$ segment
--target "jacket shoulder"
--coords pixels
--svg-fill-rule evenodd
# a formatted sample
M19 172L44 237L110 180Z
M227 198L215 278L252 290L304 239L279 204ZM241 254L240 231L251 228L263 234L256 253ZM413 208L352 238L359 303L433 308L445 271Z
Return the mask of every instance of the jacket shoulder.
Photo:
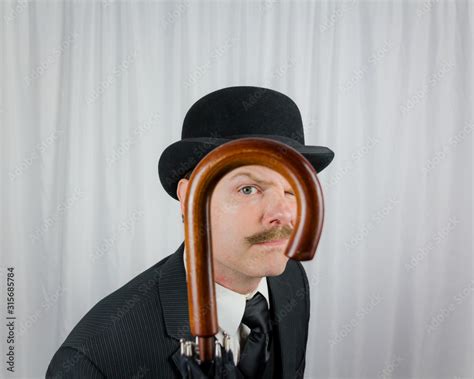
M295 352L297 358L296 371L296 378L302 378L305 370L305 359L309 330L310 308L310 291L308 279L305 269L301 262L292 260L289 260L287 267L289 281L292 288L292 300L297 316L301 320L295 326L295 335L298 336L298 343Z
M163 266L170 256L168 256L150 268L136 276L127 283L102 299L91 308L73 329L66 339L63 345L77 348L82 347L86 341L101 334L110 332L117 326L126 319L132 317L144 307L149 306L150 302L159 303L159 298L157 292Z
M296 296L300 298L305 297L309 303L309 285L307 274L304 267L301 262L294 260L289 259L285 272L283 274L291 285L294 291ZM309 304L308 305L308 312L309 310Z
M162 307L159 294L159 285L163 270L169 260L175 253L166 257L156 264L132 279L127 283L101 300L91 308L73 329L53 357L48 368L47 377L65 377L69 378L84 377L132 377L140 368L140 362L144 359L152 363L163 370L169 370L166 360L174 347L173 341L166 335L162 312ZM88 376L81 376L83 372L88 372Z

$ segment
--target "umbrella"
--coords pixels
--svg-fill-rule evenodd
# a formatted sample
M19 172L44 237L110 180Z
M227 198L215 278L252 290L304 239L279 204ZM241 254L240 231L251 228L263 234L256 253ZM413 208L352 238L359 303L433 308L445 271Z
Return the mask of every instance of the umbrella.
M238 167L246 165L263 165L276 171L286 178L294 190L297 202L297 217L294 230L289 240L285 253L287 257L300 261L313 259L321 235L324 213L322 192L315 169L302 154L285 144L268 138L255 137L238 139L226 143L209 152L196 166L189 180L184 214L185 232L185 242L188 253L186 257L187 271L188 306L190 318L191 334L196 337L196 341L181 341L180 370L183 378L232 378L239 379L244 377L235 365L228 341L229 336L224 337L224 347L215 338L218 332L217 311L213 270L210 225L210 198L216 184L225 174Z
M225 378L232 379L244 379L244 377L234 363L233 353L230 349L228 342L228 336L224 336L224 347L216 340L215 343L214 358L210 361L201 361L199 357L199 348L197 344L191 341L180 340L180 351L179 368L182 378L189 379Z

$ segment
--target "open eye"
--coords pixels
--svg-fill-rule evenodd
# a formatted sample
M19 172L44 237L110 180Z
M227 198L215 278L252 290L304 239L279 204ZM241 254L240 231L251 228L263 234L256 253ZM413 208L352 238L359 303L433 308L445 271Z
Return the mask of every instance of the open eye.
M256 193L257 189L256 187L251 185L247 185L239 189L239 192L243 193L245 195L250 195ZM252 190L255 190L253 193Z

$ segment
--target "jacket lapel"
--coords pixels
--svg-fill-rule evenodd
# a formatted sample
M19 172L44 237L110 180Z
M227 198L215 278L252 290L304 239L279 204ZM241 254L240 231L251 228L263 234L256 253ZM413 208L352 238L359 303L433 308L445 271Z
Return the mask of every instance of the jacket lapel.
M188 309L188 302L186 276L183 260L184 241L176 252L170 256L163 266L161 272L159 290L167 334L171 337L179 341L180 338L191 339Z
M291 300L292 294L290 283L285 278L285 272L284 274L274 277L267 277L270 294L271 304L274 316L273 325L277 332L279 337L280 352L282 367L282 378L294 378L296 369L296 344L294 322Z
M176 252L170 256L162 268L159 287L159 292L164 318L166 333L171 337L176 340L176 349L170 358L175 364L178 369L181 373L180 364L180 346L179 341L182 337L186 340L192 340L194 339L190 332L186 275L183 261L184 241Z
M172 254L163 266L161 272L159 291L163 312L166 331L169 336L176 340L176 350L172 355L172 360L180 369L180 350L179 341L181 337L187 340L195 340L190 331L186 275L183 261L184 241L176 252ZM290 284L286 279L285 273L279 276L267 278L270 295L271 306L274 311L274 327L277 331L279 338L283 378L293 378L296 370L295 333L291 302L292 293Z

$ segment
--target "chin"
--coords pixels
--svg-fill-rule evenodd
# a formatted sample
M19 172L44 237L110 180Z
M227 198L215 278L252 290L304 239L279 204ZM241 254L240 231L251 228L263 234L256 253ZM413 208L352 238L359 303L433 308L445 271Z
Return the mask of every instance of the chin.
M277 269L273 270L272 270L265 275L266 276L277 276L282 275L285 270L286 266L286 262L285 265Z
M241 262L236 262L236 267L241 266L239 271L250 277L280 276L285 271L289 258L284 255L285 248L272 248L265 251L251 251L247 256L243 257ZM238 263L244 263L244 265L240 264Z
M288 260L288 258L285 258L285 260L280 262L278 261L273 261L271 266L266 266L261 272L258 276L263 277L268 276L266 277L278 276L282 274L285 271Z

